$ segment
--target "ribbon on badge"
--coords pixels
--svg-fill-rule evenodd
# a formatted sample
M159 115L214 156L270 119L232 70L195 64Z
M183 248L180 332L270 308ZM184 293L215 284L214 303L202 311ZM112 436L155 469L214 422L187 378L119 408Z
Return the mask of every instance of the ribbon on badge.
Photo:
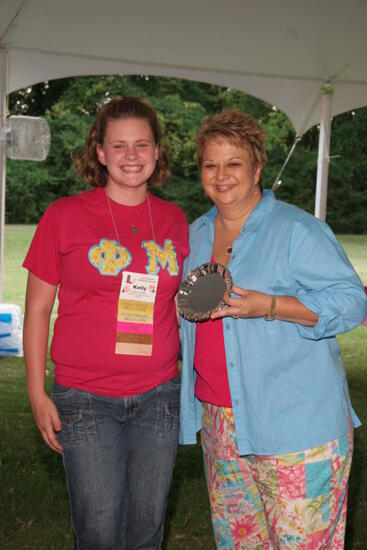
M158 275L150 275L124 271L123 273L118 303L117 327L115 353L117 354L151 356L152 354L153 338L153 327L154 307L158 283Z

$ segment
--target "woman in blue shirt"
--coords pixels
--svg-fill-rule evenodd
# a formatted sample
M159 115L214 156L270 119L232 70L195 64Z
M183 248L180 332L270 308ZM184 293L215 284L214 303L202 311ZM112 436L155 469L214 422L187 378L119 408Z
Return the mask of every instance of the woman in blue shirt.
M196 432L202 428L202 443L215 539L218 548L343 548L344 541L348 482L353 446L353 431L360 423L351 406L346 378L335 335L360 325L366 314L366 297L360 281L332 232L326 224L293 206L277 201L272 192L262 189L261 173L266 161L264 131L253 118L236 110L228 110L204 120L197 139L198 162L205 192L216 205L192 224L190 235L191 253L185 264L185 274L204 263L214 261L228 266L234 283L231 296L225 297L226 307L212 315L212 320L202 323L182 320L183 370L181 415L181 444L196 443Z

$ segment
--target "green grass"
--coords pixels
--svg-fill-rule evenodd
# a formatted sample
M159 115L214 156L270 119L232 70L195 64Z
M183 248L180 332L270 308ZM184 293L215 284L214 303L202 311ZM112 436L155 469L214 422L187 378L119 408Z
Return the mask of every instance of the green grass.
M33 421L27 398L23 360L19 358L0 358L0 549L5 550L71 550L75 548L69 517L69 506L61 458L44 445ZM168 504L164 548L170 550L214 549L200 446L179 447L174 477ZM346 550L366 549L367 533L367 470L366 466L367 446L366 428L361 428L355 432L355 449L350 486ZM363 423L367 426L367 328L360 327L350 333L342 335L339 339L347 372L353 403ZM27 271L20 267L34 231L33 226L8 226L6 230L5 255L4 302L15 303L23 306ZM367 286L367 236L341 236L340 240L364 282ZM48 361L47 372L47 387L52 387L52 365Z
M341 244L346 252L350 260L365 286L367 286L367 235L339 235L338 239Z
M20 267L22 263L35 231L35 226L25 225L12 225L6 227L5 233L4 254L4 266L3 275L4 279L3 292L3 302L8 303L17 304L23 308L27 275L27 270Z

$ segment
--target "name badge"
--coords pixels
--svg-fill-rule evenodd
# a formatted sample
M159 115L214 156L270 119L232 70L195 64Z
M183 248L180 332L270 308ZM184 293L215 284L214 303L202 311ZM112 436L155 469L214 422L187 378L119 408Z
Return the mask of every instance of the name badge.
M118 303L117 330L115 352L117 354L148 356L152 356L153 336L153 326L154 306L158 283L158 275L151 275L124 271L123 273Z

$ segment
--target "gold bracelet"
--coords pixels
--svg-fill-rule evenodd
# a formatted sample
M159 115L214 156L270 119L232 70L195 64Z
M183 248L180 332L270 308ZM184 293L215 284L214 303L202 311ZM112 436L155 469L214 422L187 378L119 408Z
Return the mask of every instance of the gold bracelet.
M270 308L269 313L264 316L264 319L267 321L272 321L276 318L275 316L276 298L273 294L271 297L271 304Z

